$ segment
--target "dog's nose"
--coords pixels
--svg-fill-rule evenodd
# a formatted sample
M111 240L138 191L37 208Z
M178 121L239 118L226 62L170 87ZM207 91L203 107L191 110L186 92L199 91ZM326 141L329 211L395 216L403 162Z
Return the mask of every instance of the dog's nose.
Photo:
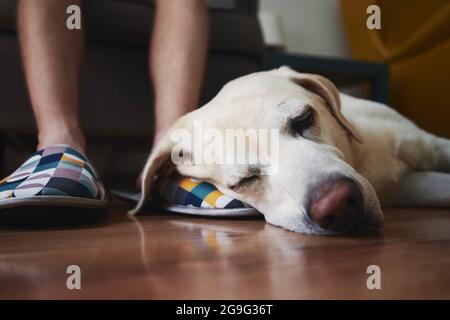
M327 180L313 189L310 200L308 213L311 219L319 226L324 229L335 231L343 231L351 226L358 214L358 212L362 214L363 206L363 197L361 191L352 179L345 177L340 177Z

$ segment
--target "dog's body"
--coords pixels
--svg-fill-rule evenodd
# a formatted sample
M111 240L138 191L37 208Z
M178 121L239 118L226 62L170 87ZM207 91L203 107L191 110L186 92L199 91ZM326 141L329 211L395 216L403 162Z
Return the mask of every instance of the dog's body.
M210 181L226 194L248 203L264 214L267 221L293 231L320 234L332 234L363 229L378 229L382 223L382 214L379 201L407 174L414 171L435 171L450 172L450 141L425 132L392 109L381 104L340 94L331 82L320 76L299 73L286 67L266 72L261 72L240 78L228 83L213 100L203 107L181 118L172 129L182 128L192 132L192 121L201 121L205 127L223 130L229 128L275 128L280 130L279 153L279 170L271 176L261 176L261 170L244 166L205 165L200 163L188 163L175 166L180 174ZM135 211L139 210L148 195L154 178L167 161L174 146L169 134L156 146L145 167L142 186L143 196ZM191 154L194 150L182 150Z
M364 144L354 144L352 152L356 155L357 159L354 168L370 182L379 196L383 196L384 191L394 187L404 175L412 171L435 171L450 172L450 142L423 131L410 121L391 108L379 103L352 97L344 94L340 94L341 99L342 113L356 128L362 136Z

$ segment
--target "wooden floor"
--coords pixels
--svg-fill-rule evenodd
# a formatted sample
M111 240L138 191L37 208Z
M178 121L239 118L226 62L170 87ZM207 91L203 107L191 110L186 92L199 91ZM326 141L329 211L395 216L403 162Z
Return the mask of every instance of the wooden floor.
M418 298L450 298L450 210L398 209L385 210L386 222L382 234L363 238L306 236L287 231L267 224L262 220L216 220L159 213L131 219L124 214L126 208L122 205L109 211L106 221L92 225L67 228L0 228L0 299L21 298L31 299L116 298L174 299L306 299L337 298L341 299ZM70 265L79 265L81 269L81 290L67 290L66 285L66 268ZM366 286L367 275L366 268L370 265L378 265L381 269L381 290L368 290Z

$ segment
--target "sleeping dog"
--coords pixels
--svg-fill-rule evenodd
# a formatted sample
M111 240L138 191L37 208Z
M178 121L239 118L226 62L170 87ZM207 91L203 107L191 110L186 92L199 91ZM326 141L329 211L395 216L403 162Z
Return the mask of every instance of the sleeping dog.
M349 96L338 92L337 88L327 79L318 75L299 73L288 67L247 75L230 82L206 105L180 118L154 148L144 168L142 179L142 193L140 201L132 213L136 213L148 198L156 176L166 171L175 142L171 138L171 132L178 129L192 131L194 122L200 122L206 127L222 130L230 128L279 128L279 168L274 174L264 175L254 166L188 163L172 165L180 174L208 181L225 194L247 203L262 213L267 222L297 232L313 234L335 234L376 230L382 226L383 218L380 202L398 186L398 182L406 175L414 171L431 171L450 172L450 140L438 137L424 131L392 109L382 104ZM194 150L181 150L188 153Z

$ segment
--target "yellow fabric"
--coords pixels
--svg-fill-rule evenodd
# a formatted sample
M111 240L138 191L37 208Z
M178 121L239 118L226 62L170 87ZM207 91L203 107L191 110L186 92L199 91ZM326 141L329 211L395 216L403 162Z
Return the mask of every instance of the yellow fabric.
M84 162L82 161L77 160L72 158L65 155L64 154L61 158L62 162L63 161L69 162L79 167L83 168L84 166Z
M196 186L200 183L192 180L193 179L188 178L184 178L180 183L180 187L189 192L196 187Z
M221 192L216 190L210 193L205 197L204 201L206 202L213 207L216 207L216 202L219 197L223 196L223 192L222 194Z
M449 97L450 83L450 0L341 0L344 21L353 57L360 60L384 62L390 65L390 76L391 102L392 106L427 130L450 138L450 101ZM368 16L366 9L371 3L379 6L381 10L381 30L369 30L366 26L366 20Z

